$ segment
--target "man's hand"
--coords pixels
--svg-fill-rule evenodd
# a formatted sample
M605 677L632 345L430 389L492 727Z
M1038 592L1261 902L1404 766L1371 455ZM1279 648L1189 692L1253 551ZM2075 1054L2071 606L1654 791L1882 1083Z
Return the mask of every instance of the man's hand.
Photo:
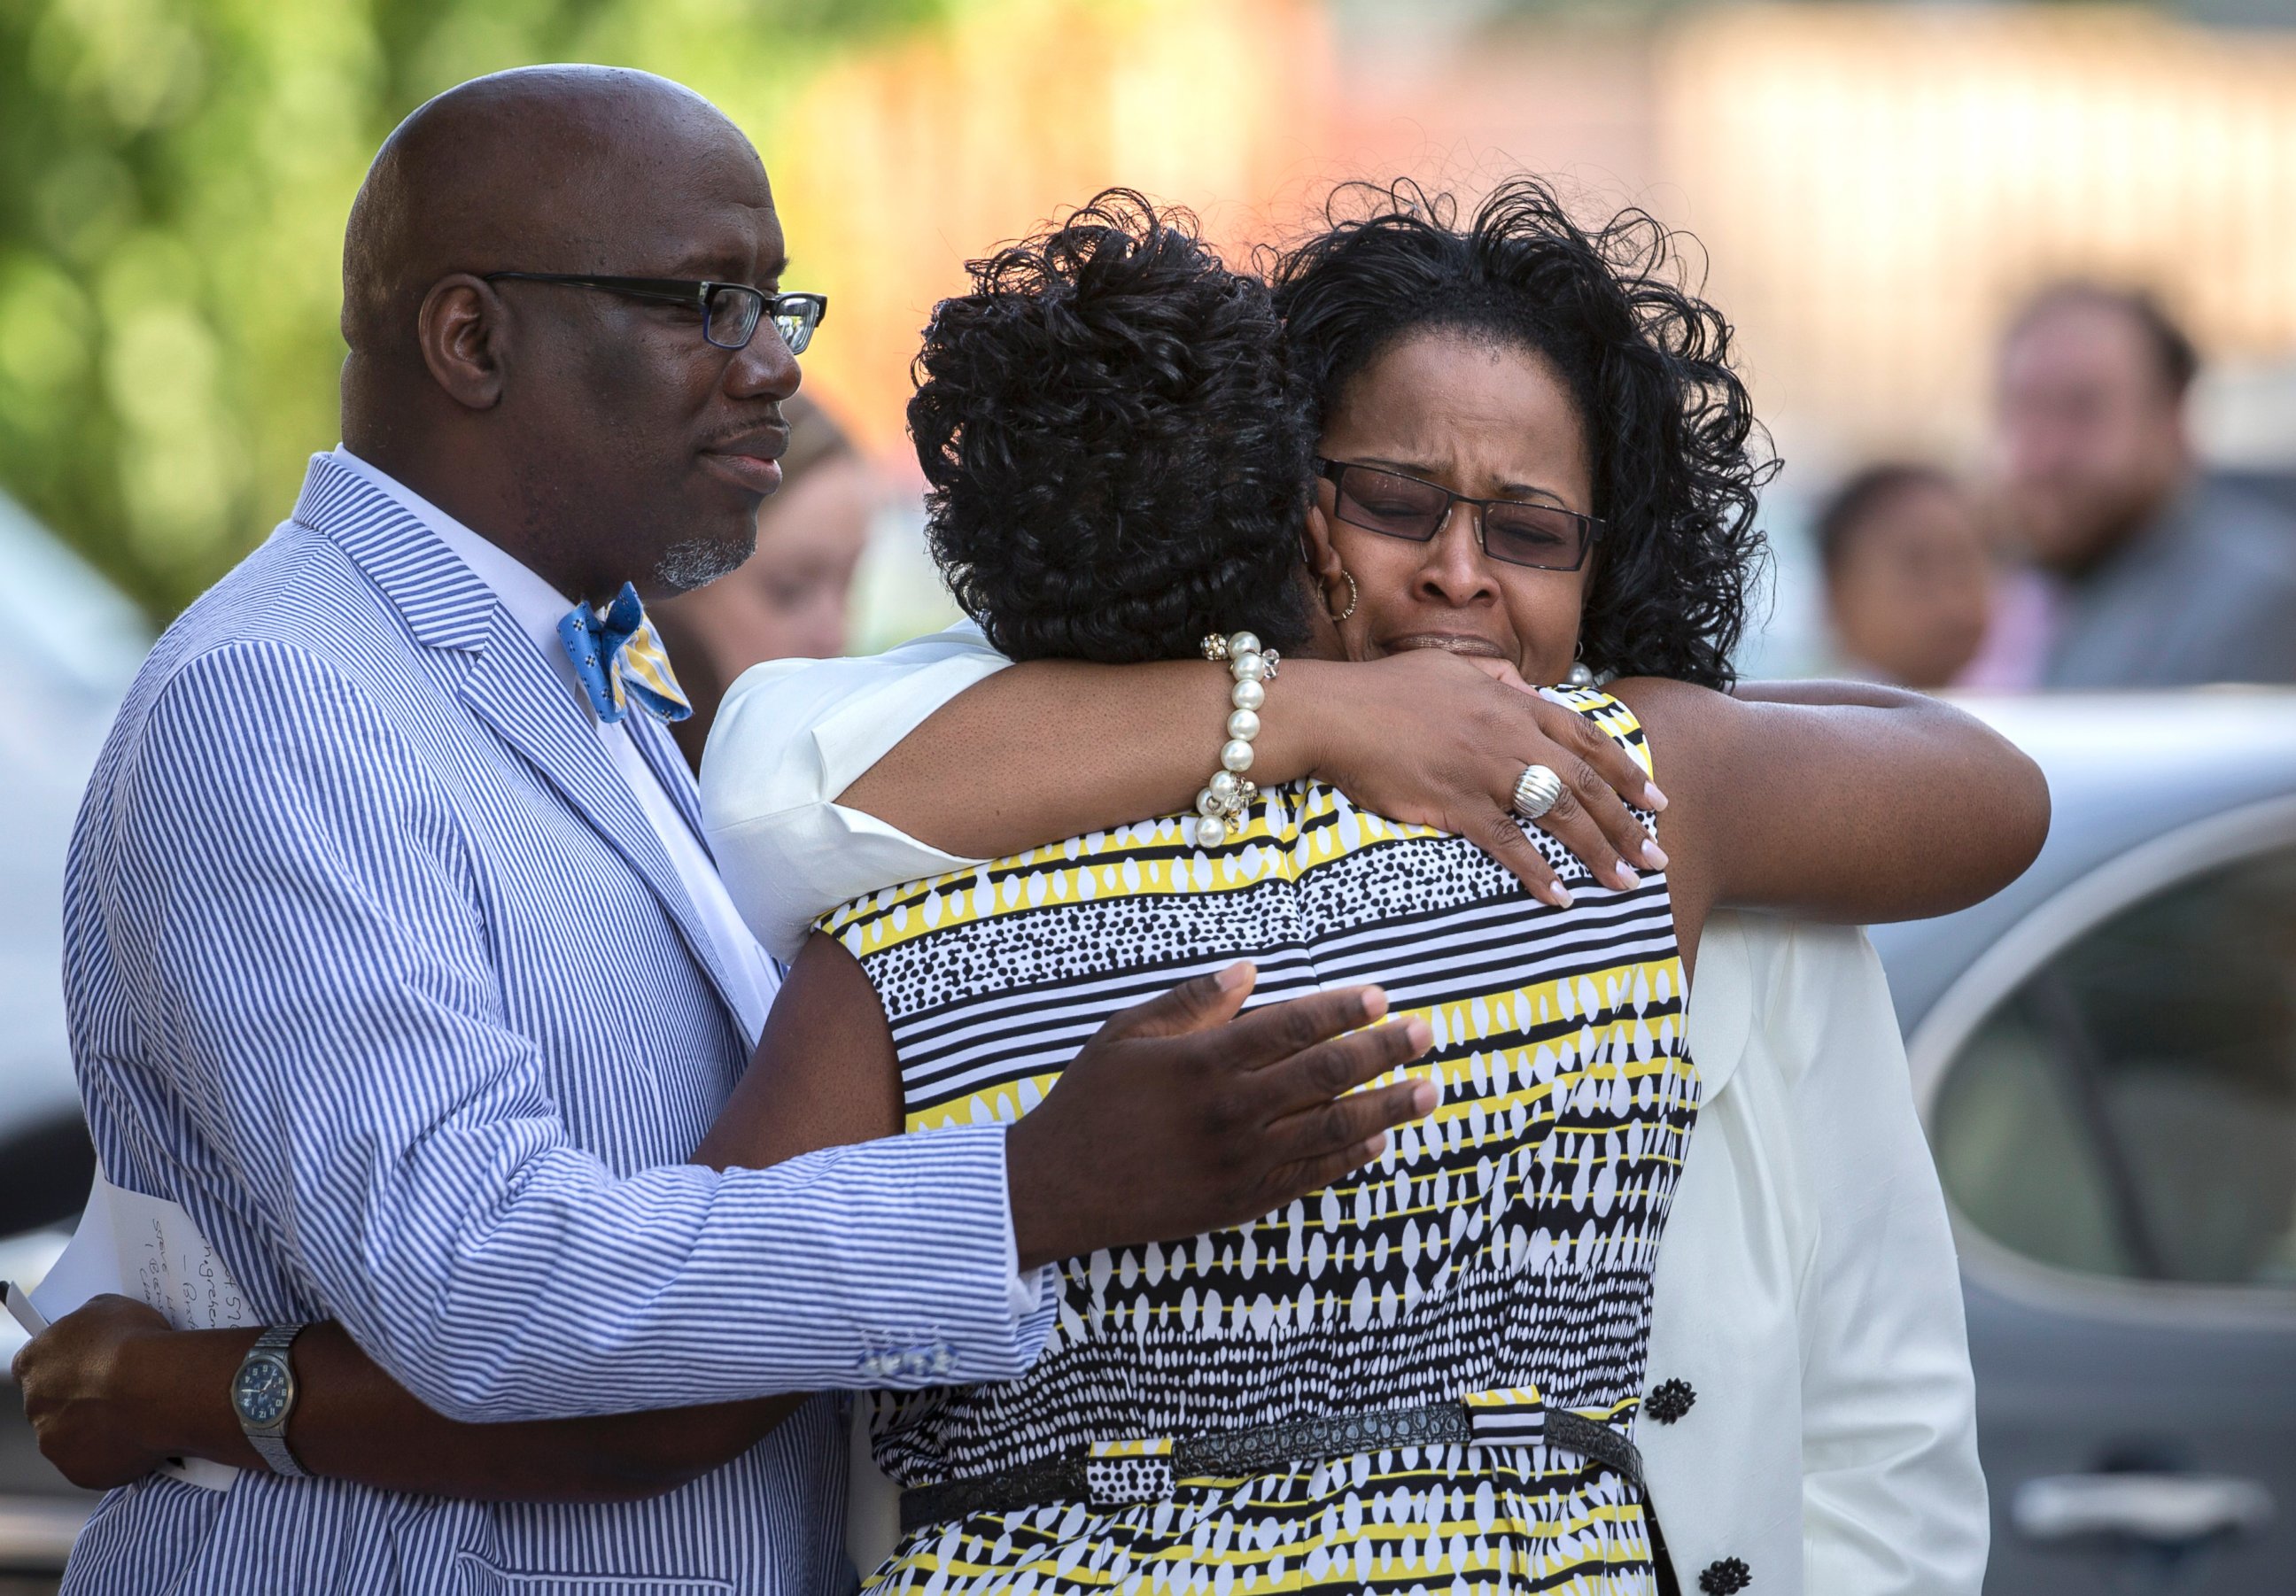
M24 1346L14 1360L13 1371L42 1453L70 1481L84 1488L104 1489L129 1484L151 1472L169 1454L149 1440L157 1414L153 1395L139 1389L132 1374L136 1352L158 1348L171 1332L162 1316L143 1303L120 1296L104 1294L59 1320Z
M1334 667L1314 661L1284 661L1285 685L1335 695L1316 706L1317 733L1313 773L1375 813L1447 831L1473 841L1545 901L1568 906L1569 895L1512 815L1512 792L1527 765L1546 765L1564 782L1556 804L1537 822L1611 887L1632 888L1641 869L1666 869L1668 859L1629 812L1620 795L1644 808L1663 809L1667 801L1633 758L1584 716L1541 696L1505 662L1418 649L1374 662Z
M1242 962L1119 1013L1082 1049L1046 1100L1008 1131L1008 1174L1020 1262L1023 1269L1103 1248L1176 1240L1256 1219L1380 1156L1390 1128L1432 1111L1439 1090L1423 1077L1364 1093L1355 1089L1426 1052L1431 1038L1423 1020L1378 1026L1387 999L1375 986L1318 994L1235 1017L1254 983L1254 968Z

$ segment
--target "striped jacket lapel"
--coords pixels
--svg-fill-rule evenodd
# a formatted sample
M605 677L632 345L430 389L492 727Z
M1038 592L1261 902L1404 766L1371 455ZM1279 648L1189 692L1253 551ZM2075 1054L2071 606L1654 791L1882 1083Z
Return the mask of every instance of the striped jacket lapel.
M403 619L418 644L472 655L455 689L466 708L541 775L577 814L592 826L652 890L738 1031L743 1027L718 954L656 831L562 682L485 585L411 512L351 471L324 455L315 457L293 519L339 544ZM699 816L686 779L663 784L699 834ZM660 775L660 761L642 735L638 744Z
M435 648L474 652L482 647L500 605L483 583L406 508L332 456L315 455L292 516L293 522L322 534L340 546L406 624L417 642Z

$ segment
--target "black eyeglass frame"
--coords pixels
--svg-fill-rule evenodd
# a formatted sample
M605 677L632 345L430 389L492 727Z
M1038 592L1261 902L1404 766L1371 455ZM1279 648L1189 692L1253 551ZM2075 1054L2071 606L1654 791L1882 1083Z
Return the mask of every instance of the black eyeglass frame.
M782 334L792 355L802 355L827 313L827 296L810 292L767 292L747 284L718 282L510 271L483 274L483 282L511 280L586 287L642 299L683 305L695 309L701 315L703 336L711 346L735 351L746 348L759 325L770 315L778 324L786 314L797 325L797 335ZM718 299L728 293L744 299L757 307L740 343L727 343L710 335L709 328Z
M1344 522L1380 535L1422 544L1431 542L1447 522L1454 508L1462 503L1474 508L1473 524L1478 544L1489 558L1524 569L1574 572L1583 569L1591 552L1606 530L1605 521L1553 503L1512 499L1482 499L1453 492L1442 485L1387 467L1351 462L1339 462L1317 456L1317 475L1334 486L1334 514ZM1342 508L1348 501L1343 479L1350 470L1403 479L1445 495L1447 502L1422 537L1349 518ZM1537 508L1578 522L1583 531L1577 559L1569 565L1551 565L1511 559L1490 549L1484 517L1490 506Z

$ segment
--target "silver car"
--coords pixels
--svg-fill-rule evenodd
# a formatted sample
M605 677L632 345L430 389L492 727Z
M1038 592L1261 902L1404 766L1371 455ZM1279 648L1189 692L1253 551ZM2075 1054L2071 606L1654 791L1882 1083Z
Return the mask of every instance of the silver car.
M2042 763L2055 800L2052 836L2032 871L2003 895L1960 914L1874 930L1906 1035L1915 1092L1956 1224L1994 1534L1987 1591L2018 1596L2162 1591L2198 1596L2296 1590L2296 692L2225 689L2190 693L1979 701L1970 704Z

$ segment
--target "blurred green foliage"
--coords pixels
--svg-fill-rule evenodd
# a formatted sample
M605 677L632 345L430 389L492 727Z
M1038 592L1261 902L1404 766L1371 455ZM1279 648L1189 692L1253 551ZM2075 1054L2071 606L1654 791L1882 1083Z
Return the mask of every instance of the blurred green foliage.
M798 86L840 48L939 15L956 0L0 0L0 484L164 620L215 579L286 513L308 454L336 441L340 233L371 153L396 122L426 97L474 75L528 62L577 59L638 66L688 82L734 115L772 160L783 135L775 115Z

